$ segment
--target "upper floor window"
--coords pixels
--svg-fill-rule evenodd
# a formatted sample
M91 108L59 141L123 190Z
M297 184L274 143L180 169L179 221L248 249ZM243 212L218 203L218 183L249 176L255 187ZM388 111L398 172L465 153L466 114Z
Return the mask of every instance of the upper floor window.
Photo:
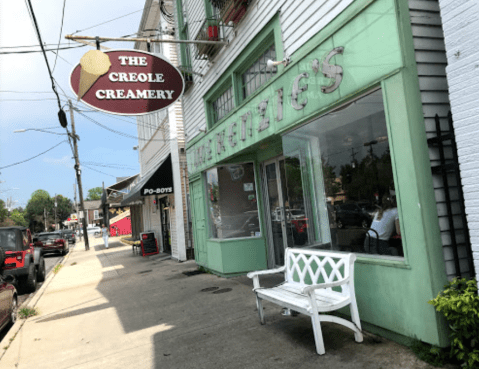
M267 68L267 60L276 60L276 55L275 46L273 43L242 75L242 87L243 99L254 93L257 89L263 85L277 73L277 67Z
M213 121L216 123L228 114L234 107L234 100L233 87L231 86L225 90L217 99L213 101L212 105L213 113Z

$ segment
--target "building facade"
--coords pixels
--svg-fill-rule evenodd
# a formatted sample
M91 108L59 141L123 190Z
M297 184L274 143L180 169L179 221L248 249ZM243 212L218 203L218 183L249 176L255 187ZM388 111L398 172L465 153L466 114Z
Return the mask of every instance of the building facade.
M435 297L449 279L456 275L472 275L469 237L459 211L450 212L452 200L460 208L457 191L444 182L440 141L441 131L434 131L437 114L441 126L449 108L443 39L438 7L435 1L376 0L280 1L207 1L176 0L177 38L220 41L214 46L192 45L179 47L182 65L191 71L191 85L182 98L196 263L214 273L227 277L283 265L285 247L304 247L357 253L355 281L360 317L369 329L385 335L414 337L436 345L447 345L447 327L427 301Z
M159 245L163 252L171 253L172 258L182 261L193 255L193 246L189 231L187 200L188 187L186 157L181 102L178 101L166 109L137 118L138 134L139 139L138 146L140 165L140 180L120 204L125 205L135 202L141 201L143 228L144 232L154 232ZM172 16L173 7L171 1L147 0L139 27L138 34L146 37L167 39L172 38L173 21ZM169 43L153 43L149 44L136 42L135 49L152 52L160 55L168 60L174 65L178 66L178 59L176 45Z

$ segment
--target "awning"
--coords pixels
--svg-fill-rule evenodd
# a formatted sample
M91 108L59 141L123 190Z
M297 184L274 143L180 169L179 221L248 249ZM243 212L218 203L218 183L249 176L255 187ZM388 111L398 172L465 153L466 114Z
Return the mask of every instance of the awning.
M129 194L125 196L121 203L122 206L126 206L140 199L144 196L155 195L165 195L174 193L172 168L171 161L171 154L169 154L155 170L141 179L131 190Z
M106 188L102 195L102 206L105 204L119 204L128 193L128 187L132 185L136 181L139 174L137 174L132 176L125 178L118 182Z

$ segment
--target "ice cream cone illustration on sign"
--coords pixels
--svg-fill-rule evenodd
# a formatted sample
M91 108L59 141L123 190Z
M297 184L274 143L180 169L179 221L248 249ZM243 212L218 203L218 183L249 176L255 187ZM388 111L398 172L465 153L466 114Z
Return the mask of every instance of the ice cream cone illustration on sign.
M108 55L99 50L91 50L84 54L80 61L81 69L78 94L78 100L80 100L84 95L93 85L97 80L100 77L108 72L111 66L111 63Z

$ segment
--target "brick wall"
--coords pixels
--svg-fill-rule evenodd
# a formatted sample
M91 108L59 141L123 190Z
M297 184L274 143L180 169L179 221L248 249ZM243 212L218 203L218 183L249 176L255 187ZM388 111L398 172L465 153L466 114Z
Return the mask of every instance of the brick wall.
M478 183L479 173L479 38L476 33L479 28L479 1L467 0L439 0L440 9L445 39L447 60L448 65L446 69L450 95L451 110L453 115L454 125L465 201L465 205L475 266L476 276L479 271L479 188Z

